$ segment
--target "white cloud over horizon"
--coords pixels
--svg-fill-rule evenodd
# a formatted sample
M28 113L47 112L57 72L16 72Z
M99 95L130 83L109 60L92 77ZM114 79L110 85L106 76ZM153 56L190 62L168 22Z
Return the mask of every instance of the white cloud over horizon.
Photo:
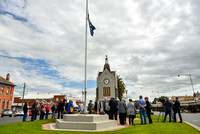
M178 74L192 74L195 91L200 91L200 52L199 54L200 44L199 42L200 34L199 20L200 22L199 10L200 2L193 0L164 0L138 1L134 0L116 1L112 0L108 1L89 0L89 8L90 18L96 29L92 38L88 32L88 80L95 81L97 76L98 71L102 71L104 63L104 55L108 55L111 70L116 70L118 74L124 79L128 92L128 96L137 99L139 95L150 96L150 98L157 97L156 91L160 91L160 95L192 95L192 91L189 77L185 76L177 77ZM11 80L16 84L25 82L33 88L46 92L53 90L59 91L65 89L66 92L76 95L85 88L81 86L75 87L70 87L70 83L80 83L84 81L84 58L85 12L85 1L78 0L74 1L67 0L56 2L53 0L20 0L16 1L6 0L0 0L0 69L1 67L0 75L5 76L8 72L12 75ZM95 87L91 87L89 92L91 99L95 94ZM16 20L12 15L4 12L9 12L26 20ZM41 60L36 66L34 61ZM28 61L20 60L25 57Z

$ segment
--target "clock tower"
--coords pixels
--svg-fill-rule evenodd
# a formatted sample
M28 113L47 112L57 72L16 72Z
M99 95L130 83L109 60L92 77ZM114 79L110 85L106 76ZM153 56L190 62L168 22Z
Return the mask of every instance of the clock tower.
M108 61L108 59L107 54L105 58L105 62L104 66L103 71L98 73L97 82L96 94L96 98L97 98L101 101L105 99L105 96L107 99L111 99L113 96L113 98L117 98L118 96L117 82L116 71L111 71L110 68Z

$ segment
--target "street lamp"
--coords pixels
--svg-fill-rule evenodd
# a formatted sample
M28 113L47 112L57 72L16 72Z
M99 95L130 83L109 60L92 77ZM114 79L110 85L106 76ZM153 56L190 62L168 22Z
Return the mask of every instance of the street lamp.
M178 74L178 77L182 76L181 75L185 76L189 76L192 88L193 92L194 99L196 104L196 107L195 108L197 113L197 103L195 97L194 88L191 74Z
M126 101L127 99L127 94L128 90L126 89L125 88L126 96Z

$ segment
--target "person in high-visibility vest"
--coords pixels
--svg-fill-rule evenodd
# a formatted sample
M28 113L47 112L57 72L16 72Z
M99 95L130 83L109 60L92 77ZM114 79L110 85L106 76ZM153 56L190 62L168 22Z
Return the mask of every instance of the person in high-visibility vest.
M69 100L68 106L67 110L68 114L72 114L73 112L73 100Z

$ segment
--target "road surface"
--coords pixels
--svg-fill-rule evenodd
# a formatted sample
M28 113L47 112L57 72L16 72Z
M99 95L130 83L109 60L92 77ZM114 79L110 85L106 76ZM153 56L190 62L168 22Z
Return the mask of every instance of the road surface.
M200 113L181 113L183 121L186 121L196 126L200 127ZM159 112L154 112L155 115L159 115ZM178 113L176 116L178 120L179 118Z

